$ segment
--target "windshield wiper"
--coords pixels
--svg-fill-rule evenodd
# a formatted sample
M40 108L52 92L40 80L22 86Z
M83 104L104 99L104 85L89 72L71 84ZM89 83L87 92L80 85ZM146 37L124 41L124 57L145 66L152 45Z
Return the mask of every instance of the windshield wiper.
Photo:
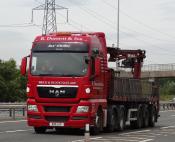
M38 76L56 76L53 74L35 74Z
M78 77L82 75L70 74L59 74L59 76L68 77Z

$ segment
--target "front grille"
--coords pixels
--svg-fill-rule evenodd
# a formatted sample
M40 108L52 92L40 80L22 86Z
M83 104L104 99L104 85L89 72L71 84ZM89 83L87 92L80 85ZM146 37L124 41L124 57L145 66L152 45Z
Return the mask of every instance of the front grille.
M37 119L41 119L41 116L37 115L28 115L28 118Z
M78 87L62 87L58 88L54 87L44 87L41 86L37 87L38 94L40 98L76 98L77 93L78 89Z
M69 117L65 116L45 116L45 119L50 122L64 122L68 121Z
M73 119L71 120L84 120L89 118L86 116L75 116L71 118Z
M47 112L70 112L70 108L72 107L67 106L69 107L65 106L66 107L60 106L44 106L44 111Z

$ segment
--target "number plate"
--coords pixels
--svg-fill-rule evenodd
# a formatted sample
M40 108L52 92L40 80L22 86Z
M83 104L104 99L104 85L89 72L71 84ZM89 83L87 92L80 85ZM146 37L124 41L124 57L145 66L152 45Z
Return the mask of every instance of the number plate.
M59 126L63 127L64 125L64 123L58 122L51 122L50 121L49 126Z

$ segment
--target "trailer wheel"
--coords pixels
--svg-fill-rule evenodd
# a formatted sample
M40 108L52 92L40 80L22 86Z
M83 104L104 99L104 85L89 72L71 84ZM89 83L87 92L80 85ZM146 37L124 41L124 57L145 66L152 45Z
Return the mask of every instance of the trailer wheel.
M42 134L46 132L46 127L34 127L34 130L36 134Z
M142 110L140 107L137 112L137 120L133 121L130 121L130 126L135 129L136 128L141 128L143 125L142 126L143 122Z
M91 130L90 131L92 135L96 135L100 133L100 131L103 131L103 111L100 109L99 109L96 114L95 121L95 126L91 127Z
M149 125L149 113L148 108L145 108L144 111L145 115L143 119L143 127L148 127Z
M118 125L117 127L117 114L115 110L115 108L114 110L111 106L108 110L107 117L107 125L106 132L113 132L116 128L117 130Z
M151 107L150 110L149 124L149 126L154 127L155 125L155 121L156 119L155 114L156 116L154 107Z
M118 126L117 130L122 131L124 130L125 126L125 121L124 110L125 109L121 108L118 113Z
M141 107L138 111L137 120L137 126L135 127L139 128L142 128L143 124L143 115Z

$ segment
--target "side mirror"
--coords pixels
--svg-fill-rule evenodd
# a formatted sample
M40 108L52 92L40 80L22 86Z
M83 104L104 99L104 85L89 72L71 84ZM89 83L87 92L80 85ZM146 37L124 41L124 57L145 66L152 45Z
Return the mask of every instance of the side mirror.
M100 64L100 58L96 57L95 59L92 55L91 60L91 72L90 81L94 81L95 77L98 77L100 75L101 69L101 64L100 66L101 62Z
M100 58L96 58L95 61L95 76L99 76L101 71L101 69Z
M27 57L23 57L25 58L22 58L20 69L20 71L23 76L26 75L26 71L27 63Z

